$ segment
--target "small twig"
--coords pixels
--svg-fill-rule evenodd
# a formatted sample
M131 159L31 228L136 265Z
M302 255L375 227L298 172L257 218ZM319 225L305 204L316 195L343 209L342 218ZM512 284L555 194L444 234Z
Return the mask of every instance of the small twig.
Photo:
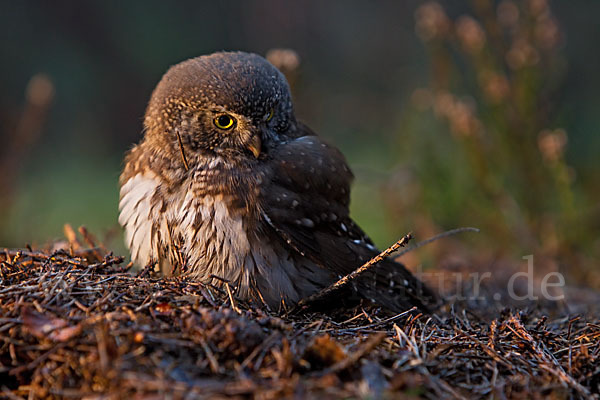
M530 345L536 357L540 362L540 368L544 369L558 378L567 386L569 386L575 390L581 395L586 398L591 398L591 394L589 390L581 384L569 374L564 369L548 349L544 346L543 342L536 341L527 330L520 320L513 315L508 321L508 323L513 325L514 329L507 325L517 336Z
M497 352L493 347L484 343L480 340L474 336L463 330L457 327L456 328L457 333L464 336L478 345L479 345L482 350L495 361L502 364L509 370L513 368L513 367L509 360L508 360Z
M84 240L90 247L91 252L100 260L102 259L102 253L106 255L107 251L103 244L98 242L94 235L89 232L85 226L81 226L77 229L83 237Z
M570 338L572 330L572 326L574 322L578 321L578 320L582 317L578 316L574 318L573 317L570 321L569 319L567 335L567 340L570 340Z
M407 315L409 315L413 312L418 310L417 306L412 308L401 313L397 314L393 316L377 322L371 323L372 324L362 326L345 328L338 328L326 329L321 332L337 331L341 331L339 332L346 331L357 331L371 329L382 326L388 323L393 322Z
M9 375L16 375L28 370L32 370L41 363L43 362L54 353L67 345L67 341L62 343L59 343L54 346L44 353L32 361L25 365L22 365L9 370Z
M323 298L332 292L342 287L366 271L374 265L380 262L399 248L406 245L412 238L411 232L407 234L391 246L365 263L361 266L349 274L343 277L333 284L311 296L305 299L301 300L298 304L299 307L314 302Z
M82 247L77 239L77 238L76 234L71 225L67 223L63 227L63 231L66 238L72 251L76 251L80 249Z
M137 277L142 278L144 278L149 277L154 270L157 264L157 262L151 261L150 263L146 265L143 269L138 272Z
M300 301L297 307L302 307L324 298L334 291L344 286L351 281L396 251L401 247L404 247L413 237L410 232L394 244L349 274L340 279L333 284L310 296ZM460 233L467 232L479 232L479 229L470 227L463 227L444 232L418 243L414 246L403 250L398 253L397 258L409 252L440 239Z
M479 228L467 227L461 227L463 228L458 228L441 233L423 241L419 242L413 246L405 249L399 252L396 256L396 259L407 253L417 249L440 239L451 236L461 233L468 232L480 232Z
M238 308L234 300L232 292L230 288L230 286L229 282L225 282L225 285L227 293L229 297L232 309L238 313L239 314L243 313L242 312L241 309Z
M214 354L208 345L204 338L200 337L200 343L209 361L209 364L212 372L216 374L220 372L220 367L217 360L214 355Z
M256 356L262 351L266 348L271 345L271 342L275 339L279 337L279 335L277 332L273 332L267 339L253 349L253 351L245 358L243 362L236 367L237 371L239 372L243 371Z
M444 380L429 371L425 363L424 354L419 351L419 347L414 336L409 337L398 325L394 324L394 329L397 335L398 343L403 347L403 341L406 342L406 346L412 354L414 363L413 365L416 369L418 371L429 379L434 384L438 386L436 388L440 395L445 394L440 390L443 390L450 394L452 398L464 400L467 399L457 392Z
M344 370L355 364L359 360L364 356L374 349L376 346L380 344L387 335L385 332L381 332L372 336L364 342L364 343L359 349L342 360L334 364L330 367L322 371L319 375L327 375L332 373L336 373Z

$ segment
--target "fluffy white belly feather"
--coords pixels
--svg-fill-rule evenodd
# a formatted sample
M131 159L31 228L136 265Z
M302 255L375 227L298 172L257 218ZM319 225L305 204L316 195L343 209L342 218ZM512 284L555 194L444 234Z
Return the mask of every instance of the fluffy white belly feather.
M272 307L278 307L282 300L289 304L295 302L319 289L323 282L330 280L329 273L301 256L291 253L278 242L266 242L255 232L247 229L241 216L231 215L224 200L217 196L206 196L199 198L190 190L182 197L183 188L175 195L161 191L160 179L152 174L139 174L125 182L120 191L119 222L125 229L125 240L135 264L142 266L158 263L163 272L169 272L174 265L193 278L206 283L221 285L223 280L214 279L214 275L232 283L237 289L237 295L243 298L261 298Z

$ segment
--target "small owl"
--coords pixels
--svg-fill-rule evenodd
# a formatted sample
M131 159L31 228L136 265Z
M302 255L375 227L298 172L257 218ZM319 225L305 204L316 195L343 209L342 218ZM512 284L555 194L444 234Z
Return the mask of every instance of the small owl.
M169 69L153 92L145 115L143 140L128 152L120 179L119 223L125 228L126 243L136 265L157 265L164 274L184 274L195 280L219 286L228 281L240 298L265 304L275 309L292 305L330 285L379 253L371 241L349 216L350 186L353 176L342 154L296 119L288 85L284 76L263 57L241 52L221 52L187 60ZM435 301L436 296L399 263L385 260L353 282L353 292L396 312L415 306L424 310Z

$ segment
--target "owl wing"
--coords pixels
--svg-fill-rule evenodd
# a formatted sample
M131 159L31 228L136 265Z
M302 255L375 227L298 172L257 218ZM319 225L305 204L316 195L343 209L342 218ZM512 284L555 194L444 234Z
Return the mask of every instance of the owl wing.
M272 179L262 190L262 205L265 219L275 235L294 251L299 253L339 277L347 275L379 253L370 239L349 216L350 186L353 176L342 154L335 148L325 143L316 136L302 136L279 146L271 151L270 160L272 171ZM437 301L437 297L401 264L387 259L360 277L353 283L359 295L398 312L416 306L425 311Z

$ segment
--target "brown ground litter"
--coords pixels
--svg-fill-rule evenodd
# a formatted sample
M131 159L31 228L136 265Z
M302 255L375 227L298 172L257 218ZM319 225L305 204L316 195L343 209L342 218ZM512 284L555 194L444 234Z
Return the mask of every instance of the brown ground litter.
M85 249L79 248L68 251L5 250L0 253L0 395L9 398L85 397L90 398L187 398L225 396L269 398L290 397L393 397L401 395L418 398L592 398L598 395L600 380L599 351L600 321L589 316L560 316L538 307L491 312L484 303L479 309L465 308L466 304L450 303L432 317L411 312L391 315L371 305L324 313L310 310L285 317L237 300L226 291L181 279L156 279L145 271L135 276L122 261L102 248Z

